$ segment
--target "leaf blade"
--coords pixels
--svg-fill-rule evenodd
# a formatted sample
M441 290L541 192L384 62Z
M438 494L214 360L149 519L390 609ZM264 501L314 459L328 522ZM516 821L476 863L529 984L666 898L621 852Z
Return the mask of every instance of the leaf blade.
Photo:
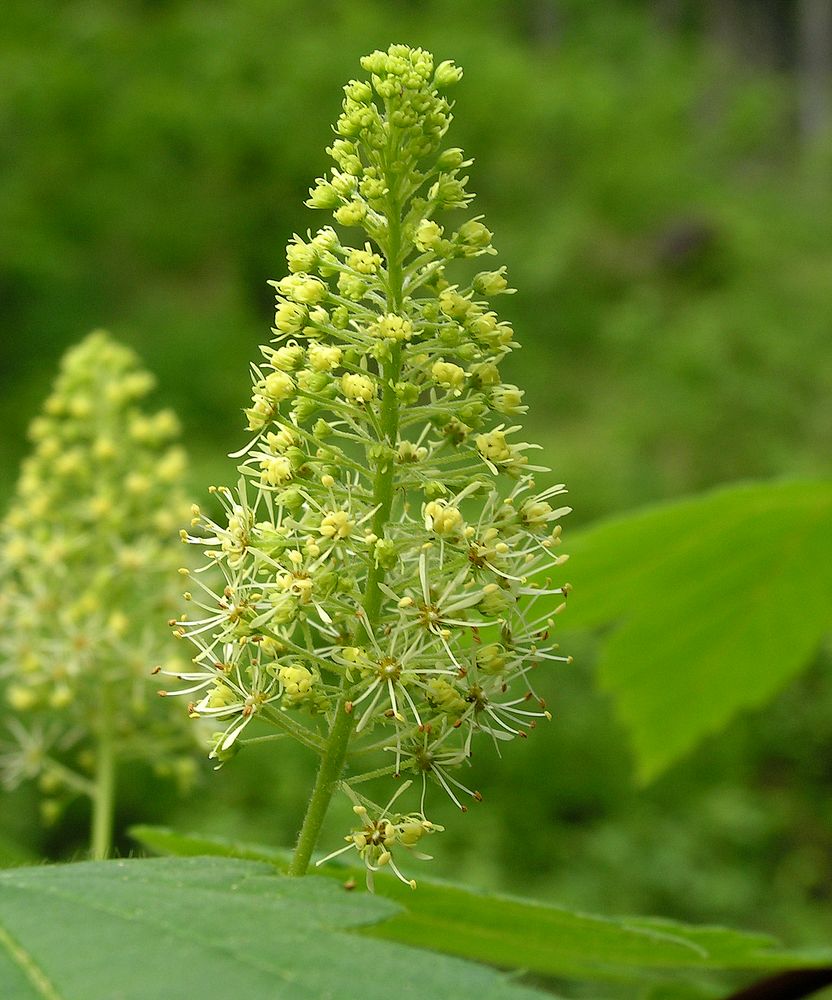
M743 970L815 967L832 963L832 949L811 953L789 951L769 936L716 927L688 925L656 918L611 918L575 912L551 904L479 891L423 877L415 894L382 873L376 875L376 893L399 904L400 910L388 920L364 928L361 933L506 967L521 967L537 974L600 980L642 979L654 972L691 969ZM241 851L248 857L257 857L283 867L289 853L260 845L245 845L215 837L177 834L163 828L137 827L131 833L140 842L155 850L230 853ZM330 863L319 871L337 879L362 878L360 870Z
M825 481L745 484L608 521L577 536L572 546L575 595L567 621L570 626L587 627L616 623L618 627L605 642L598 665L600 685L613 696L619 716L632 738L640 781L650 781L694 747L701 739L723 727L738 711L762 705L807 663L829 629L832 600L832 484Z
M347 893L326 879L290 879L277 875L272 866L250 861L204 857L147 859L25 868L0 872L0 930L11 934L56 992L49 1000L185 1000L243 995L251 1000L271 1000L275 997L320 998L346 996L358 982L362 998L388 1000L393 982L398 996L414 998L450 994L483 996L496 1000L531 1000L541 993L511 984L489 968L431 954L430 961L402 945L356 937L348 932L391 917L399 907L389 900ZM45 1000L31 980L26 987L0 963L0 995L11 1000Z

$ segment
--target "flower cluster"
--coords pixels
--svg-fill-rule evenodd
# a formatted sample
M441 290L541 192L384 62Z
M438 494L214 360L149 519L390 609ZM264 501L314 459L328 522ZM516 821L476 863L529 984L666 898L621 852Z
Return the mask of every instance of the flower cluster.
M179 425L172 411L147 412L140 404L154 383L132 352L99 330L67 352L53 390L30 429L33 449L24 463L12 503L0 527L0 569L3 584L0 641L0 673L12 740L0 760L6 785L13 786L21 779L38 778L45 794L44 814L53 815L70 793L90 790L88 775L96 771L98 738L105 725L119 756L152 756L153 763L184 778L193 767L193 759L180 753L193 740L177 718L150 711L153 688L147 679L148 667L171 650L167 636L152 625L174 602L171 546L183 509L184 452L175 442Z
M548 577L567 557L559 555L562 485L537 490L529 445L518 438L523 392L502 378L501 364L516 346L511 324L499 319L492 300L510 291L504 268L477 270L475 263L496 253L482 217L451 222L471 201L463 151L441 146L452 115L443 91L463 75L450 61L435 66L430 53L398 44L361 60L370 80L349 82L329 152L336 166L311 189L308 206L332 212L334 225L292 239L287 248L288 275L277 281L273 339L252 369L253 395L246 413L250 437L239 453L239 484L213 489L222 509L196 510L187 542L206 547L208 560L186 596L193 608L176 623L176 632L196 645L194 668L181 674L192 714L219 722L210 755L221 763L235 752L245 729L257 718L290 732L314 748L323 748L343 712L352 717L349 751L385 750L388 774L413 773L421 786L421 823L427 786L437 785L464 811L466 798L480 798L451 773L468 762L478 733L498 744L523 735L549 713L532 685L532 671L544 660L563 660L549 637L569 588ZM352 841L373 868L401 838L382 809L369 835L366 820Z
M403 875L393 857L393 850L402 847L421 860L432 860L431 856L415 850L415 846L426 836L435 832L442 832L445 828L427 820L423 813L399 814L391 812L391 808L398 797L410 787L412 781L405 781L395 792L388 803L375 819L371 818L368 808L350 786L345 786L345 790L354 803L353 810L362 825L344 837L347 845L320 859L316 864L321 865L335 857L355 849L365 865L368 889L374 889L373 874L387 865L401 881L415 889L416 881ZM368 804L375 808L373 803Z

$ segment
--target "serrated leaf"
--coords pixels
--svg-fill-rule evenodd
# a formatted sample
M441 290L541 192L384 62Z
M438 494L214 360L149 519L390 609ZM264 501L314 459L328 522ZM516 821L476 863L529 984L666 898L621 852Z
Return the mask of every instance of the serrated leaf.
M226 858L164 858L23 868L0 872L0 996L5 1000L213 1000L244 996L248 1000L326 1000L355 996L367 1000L472 996L504 1000L530 1000L543 994L510 983L492 970L460 960L424 953L389 942L360 938L348 932L392 917L400 908L390 900L346 892L331 880L319 878L291 879L278 875L271 865Z
M652 780L706 736L722 728L739 710L762 705L813 657L832 621L832 482L791 482L734 486L697 498L664 505L603 523L570 539L570 578L575 590L564 625L573 626L617 625L604 643L598 668L602 686L613 695L619 716L632 737L640 780Z
M508 967L519 967L538 974L596 980L640 979L648 972L691 969L734 970L778 969L832 965L832 950L790 953L768 936L715 927L690 925L653 918L609 918L580 913L549 904L487 893L423 877L413 893L396 880L380 873L375 876L377 894L400 905L399 911L392 918L364 930L374 936ZM282 867L288 862L288 852L206 836L177 834L163 828L137 827L130 831L136 840L155 851L188 855L196 853L257 858ZM319 870L340 880L350 877L359 882L364 877L358 869L331 864Z

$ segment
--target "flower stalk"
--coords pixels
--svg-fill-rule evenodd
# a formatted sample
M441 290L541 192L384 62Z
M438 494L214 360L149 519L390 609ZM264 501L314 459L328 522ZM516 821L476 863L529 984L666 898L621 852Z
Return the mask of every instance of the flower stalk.
M349 699L345 676L341 695L336 706L335 718L320 765L293 856L288 869L289 875L300 876L306 873L332 798L342 773L355 723L352 713L347 711ZM401 369L401 348L397 343L391 351L389 360L382 365L382 396L380 412L380 425L383 441L394 447L398 437L399 408L395 388ZM393 500L394 468L390 458L381 458L376 463L372 503L375 509L371 529L376 536L382 537L390 515ZM387 297L388 314L401 307L402 285L399 208L392 204L389 217L390 244L386 252L388 280ZM370 628L376 625L382 595L379 584L383 576L383 567L370 558L366 587L362 603Z
M110 856L112 849L116 780L116 759L113 726L113 696L109 682L102 682L100 690L100 699L97 720L98 731L95 752L95 775L92 799L91 856L93 860L105 860Z

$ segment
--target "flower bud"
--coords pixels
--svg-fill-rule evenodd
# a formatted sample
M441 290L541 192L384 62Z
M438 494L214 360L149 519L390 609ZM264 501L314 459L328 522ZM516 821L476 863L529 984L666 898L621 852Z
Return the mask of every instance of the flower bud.
M349 537L354 527L354 524L347 511L341 510L325 514L321 522L319 530L321 535L330 539L341 539Z
M319 179L315 187L310 189L310 196L305 204L309 207L315 209L322 209L326 210L333 209L339 204L340 200L339 195L331 184L323 179Z
M436 361L431 368L431 374L434 381L442 387L453 391L458 394L464 386L466 377L464 369L455 364L442 361Z
M396 564L398 555L395 543L389 539L379 539L375 542L374 549L374 559L377 565L388 570L393 568Z
M476 662L478 668L488 674L497 675L503 671L508 662L508 656L505 649L499 643L490 643L486 645L480 646L476 653Z
M447 174L442 174L432 186L429 192L429 196L439 209L448 209L465 207L469 200L465 190L465 185L467 178L460 180Z
M481 222L472 220L461 225L456 235L458 242L468 249L477 250L485 249L490 246L493 235Z
M304 277L295 289L293 298L298 302L308 305L315 305L321 301L326 297L327 291L326 285L321 281L317 279L308 277Z
M367 285L365 281L354 275L343 271L338 278L338 289L341 295L353 301L358 301L363 298L367 290Z
M431 501L425 507L425 516L426 528L440 535L453 535L463 526L462 516L458 508L448 505L443 501Z
M435 72L434 85L439 89L444 89L457 83L462 79L463 73L462 68L457 66L450 60L446 60L438 65Z
M260 461L261 475L261 481L271 486L278 486L287 482L292 478L293 474L292 464L289 458L285 456L274 456L276 457L267 458Z
M509 416L518 416L526 412L528 408L522 404L524 392L514 385L507 384L497 386L492 390L491 399L493 408L501 414Z
M357 103L368 104L372 101L373 93L371 87L363 81L351 80L344 88L344 92L349 99Z
M453 288L449 288L442 291L439 296L439 306L443 313L451 318L458 319L464 319L472 308L472 303Z
M381 265L381 257L367 248L363 249L355 250L351 252L347 259L348 266L362 274L375 274Z
M361 200L354 200L341 206L335 211L334 216L337 222L342 225L350 227L360 225L365 217L367 209L366 203Z
M266 395L275 402L279 402L289 397L293 392L295 387L293 379L286 373L282 371L275 371L267 376L264 382L264 390Z
M419 250L426 252L437 247L443 236L443 228L435 222L424 218L418 225L414 237L414 241Z
M456 148L450 148L443 151L437 159L437 168L441 171L451 171L457 169L463 165L464 161L464 155L463 150Z
M494 296L503 292L507 289L508 284L502 269L499 271L493 271L481 272L474 277L473 284L474 290L480 294L490 297Z
M307 355L309 363L313 370L320 372L331 371L340 364L342 356L342 352L340 348L334 346L317 343L312 343L308 349Z
M427 683L427 700L435 709L451 716L458 716L463 714L467 706L465 701L458 690L444 678L433 677Z
M292 708L297 707L309 698L317 679L312 670L299 663L294 663L290 665L281 666L277 672L278 679L283 687L283 703Z
M312 244L307 244L296 235L291 243L287 245L286 251L287 263L290 271L294 273L299 272L311 272L318 261L318 253L316 247Z
M284 301L279 303L275 315L275 327L280 331L286 333L296 333L300 332L306 318L306 311L304 307L293 302Z
M344 395L350 402L361 403L365 403L375 398L376 392L375 385L371 379L365 375L349 373L345 373L342 377L341 381L341 385Z
M411 322L407 318L393 314L387 314L380 319L375 328L375 331L379 337L386 338L395 341L401 341L410 340L413 332L413 327Z
M509 460L511 456L511 451L506 439L505 434L499 430L495 430L485 434L479 435L476 439L477 449L484 458L495 463L503 462Z

